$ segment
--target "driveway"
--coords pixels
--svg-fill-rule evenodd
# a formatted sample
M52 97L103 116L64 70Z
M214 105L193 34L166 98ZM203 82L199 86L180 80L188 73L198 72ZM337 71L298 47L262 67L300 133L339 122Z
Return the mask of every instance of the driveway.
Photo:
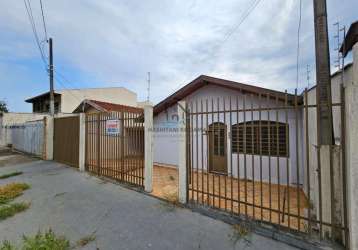
M45 230L50 228L57 234L66 236L73 244L83 237L93 234L97 238L82 249L233 249L294 249L288 245L251 233L244 239L235 236L235 231L232 226L221 221L210 218L183 208L173 208L157 199L112 183L106 182L95 177L58 163L46 161L33 161L17 165L6 166L0 168L0 175L14 171L22 171L24 174L0 181L0 185L10 182L25 182L31 185L31 189L27 190L18 200L31 201L31 207L26 211L0 222L0 240L20 241L22 235L34 234L39 230Z

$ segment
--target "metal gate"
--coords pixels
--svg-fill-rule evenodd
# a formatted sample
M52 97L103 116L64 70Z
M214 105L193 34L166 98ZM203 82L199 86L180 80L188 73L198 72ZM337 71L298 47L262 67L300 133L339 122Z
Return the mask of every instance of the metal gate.
M63 163L70 166L78 168L79 164L79 116L70 116L66 117L54 118L54 138L53 143L54 151L53 156L54 154L54 160L58 162Z
M86 158L85 165L87 171L140 187L144 187L144 114L142 109L134 109L129 111L87 114L86 117Z
M286 93L240 93L234 97L225 97L187 102L186 112L187 118L187 197L190 204L219 209L248 220L270 225L279 230L295 232L316 239L328 238L347 246L348 238L347 225L345 176L344 95L343 88L332 105L334 124L335 146L329 146L329 164L320 156L320 145L317 145L317 105L313 93L306 90L301 96Z
M44 145L45 141L44 137L45 131L45 124L44 120L38 120L36 121L29 121L24 123L12 125L8 127L11 131L11 137L12 147L17 150L34 155L41 157L44 157L45 153L44 151L45 149Z

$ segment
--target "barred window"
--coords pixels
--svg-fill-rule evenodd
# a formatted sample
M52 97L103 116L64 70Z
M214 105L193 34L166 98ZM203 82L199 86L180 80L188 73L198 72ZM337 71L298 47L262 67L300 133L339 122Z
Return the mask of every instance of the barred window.
M232 153L241 153L274 156L289 157L289 151L288 147L289 143L289 129L288 124L276 122L276 121L248 121L246 122L232 125L231 133L232 143Z

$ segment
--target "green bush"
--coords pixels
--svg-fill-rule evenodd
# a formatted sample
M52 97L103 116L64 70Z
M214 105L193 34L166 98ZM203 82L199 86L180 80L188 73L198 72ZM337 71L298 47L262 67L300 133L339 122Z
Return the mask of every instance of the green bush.
M15 176L20 175L24 172L20 172L16 171L17 172L13 172L8 174L0 175L0 179L4 179Z
M4 241L0 248L0 250L15 250L19 249L24 250L69 250L70 248L70 244L68 240L64 237L60 236L56 236L54 232L51 229L49 230L43 234L43 233L39 232L34 236L31 237L27 236L23 236L22 246L19 248L17 248L9 242L8 241Z
M0 221L12 216L29 208L30 204L31 203L20 202L19 203L15 203L7 204L0 206Z

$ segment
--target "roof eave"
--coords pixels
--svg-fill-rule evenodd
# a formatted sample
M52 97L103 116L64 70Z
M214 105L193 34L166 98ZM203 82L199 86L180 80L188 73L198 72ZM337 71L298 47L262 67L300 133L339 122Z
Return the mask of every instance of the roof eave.
M343 54L344 57L346 57L349 52L350 51L351 51L354 45L354 44L358 42L358 21L352 23L346 35L345 39L342 44L339 51Z
M295 100L295 95L287 93L255 86L232 81L217 78L204 75L201 75L165 99L154 106L154 116L173 105L178 101L184 98L193 92L207 84L211 84L230 89L244 93L250 93L263 96L261 97L270 96L270 98L278 99L285 102L286 97L289 104L293 104ZM300 104L302 97L297 95L297 102ZM185 94L189 91L189 94Z

